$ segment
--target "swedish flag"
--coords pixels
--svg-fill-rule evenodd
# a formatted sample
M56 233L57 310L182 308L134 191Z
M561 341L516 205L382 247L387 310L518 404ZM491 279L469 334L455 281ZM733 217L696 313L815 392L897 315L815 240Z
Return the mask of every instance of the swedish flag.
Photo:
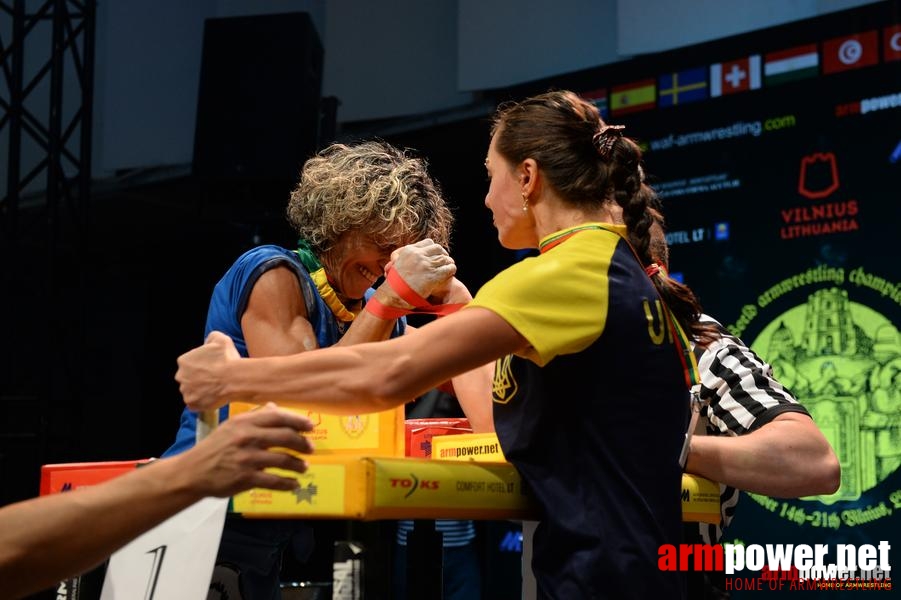
M707 67L699 67L693 69L662 75L659 79L658 103L660 107L674 106L706 99L708 94Z

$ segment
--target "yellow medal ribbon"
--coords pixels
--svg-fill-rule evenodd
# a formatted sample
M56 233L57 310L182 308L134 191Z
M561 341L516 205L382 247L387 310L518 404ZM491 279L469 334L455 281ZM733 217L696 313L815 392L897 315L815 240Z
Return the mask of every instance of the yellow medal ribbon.
M318 289L319 294L337 319L343 322L352 322L357 314L351 311L343 304L330 284L324 268L313 252L309 243L301 238L298 242L297 253L302 263L306 267Z
M316 285L320 295L324 301L331 310L336 318L344 322L350 322L354 320L356 314L345 307L328 281L324 267L321 268L311 273L311 277Z

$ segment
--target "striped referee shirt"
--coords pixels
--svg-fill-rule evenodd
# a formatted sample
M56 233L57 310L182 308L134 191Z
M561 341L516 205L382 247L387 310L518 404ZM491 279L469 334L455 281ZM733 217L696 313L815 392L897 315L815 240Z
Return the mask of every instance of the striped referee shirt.
M758 429L783 413L792 412L810 414L787 389L774 378L772 367L764 361L740 339L730 334L718 321L707 315L701 315L701 321L714 324L722 337L704 349L695 348L701 382L693 388L704 402L696 434L738 436ZM720 483L721 507L721 522L717 525L698 523L701 542L709 544L719 542L725 527L731 522L739 497L739 490Z

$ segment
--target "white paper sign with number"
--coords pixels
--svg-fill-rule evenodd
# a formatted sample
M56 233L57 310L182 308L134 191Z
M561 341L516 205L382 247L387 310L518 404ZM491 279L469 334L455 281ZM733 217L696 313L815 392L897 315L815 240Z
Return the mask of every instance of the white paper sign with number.
M101 600L194 600L206 598L222 533L228 505L228 498L206 498L189 507L132 541L111 556L103 584Z

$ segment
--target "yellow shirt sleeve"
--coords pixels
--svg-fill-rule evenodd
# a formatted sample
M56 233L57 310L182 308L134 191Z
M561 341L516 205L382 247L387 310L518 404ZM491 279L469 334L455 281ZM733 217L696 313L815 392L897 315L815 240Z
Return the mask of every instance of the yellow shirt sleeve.
M612 256L620 237L615 233L594 230L580 232L561 244L536 257L527 258L507 268L483 286L468 307L479 306L495 312L528 340L532 347L523 355L542 367L557 355L575 353L585 349L603 333L608 310L609 288L608 271Z

